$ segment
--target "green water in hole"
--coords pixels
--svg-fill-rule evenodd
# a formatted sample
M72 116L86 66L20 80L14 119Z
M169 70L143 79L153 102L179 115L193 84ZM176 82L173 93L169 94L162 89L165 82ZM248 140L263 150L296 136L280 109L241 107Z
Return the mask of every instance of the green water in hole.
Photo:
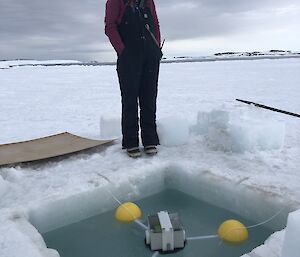
M49 248L57 249L61 257L97 257L101 256L110 257L151 257L154 253L144 245L144 230L134 223L129 224L117 222L114 217L114 210L107 212L67 226L43 234L44 240ZM136 202L142 210L144 215L141 220L146 224L148 214L153 214L162 210L166 210L171 213L178 212L182 223L186 231L187 237L193 236L208 235L216 234L219 226L222 222L228 219L237 219L247 226L252 225L255 223L227 210L211 205L178 191L169 189ZM193 241L189 241L184 249L174 253L168 254L168 256L187 257L238 257L250 251L257 246L263 243L273 231L261 226L249 230L249 237L248 241L240 245L230 245L220 242L219 238Z

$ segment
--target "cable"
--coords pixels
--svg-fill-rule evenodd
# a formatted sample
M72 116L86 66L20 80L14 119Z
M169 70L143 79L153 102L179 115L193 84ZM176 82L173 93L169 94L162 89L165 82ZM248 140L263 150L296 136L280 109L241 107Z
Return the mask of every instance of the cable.
M159 255L159 252L157 251L151 256L154 257L155 257Z
M192 237L188 237L185 239L189 241L196 240L207 239L218 238L218 235L209 235L205 236L198 236Z
M276 213L272 216L266 220L257 224L249 226L242 228L233 228L227 231L225 235L225 236L234 230L245 229L251 229L265 224L269 222L275 218L284 211L287 207L288 206L286 206L282 208ZM216 235L206 235L208 236L203 236L187 237L188 242L189 241L196 240L208 239L217 238L220 236ZM219 244L222 244L222 240L221 243Z
M109 189L104 188L105 191L117 202L119 206L123 205L122 207L134 218L134 222L142 228L146 230L147 229L149 228L140 221L141 220L136 219L135 215L127 208L123 204ZM97 173L97 174L108 182L113 185L113 183L105 176L99 173Z
M136 219L133 221L144 229L146 230L149 228L147 226L142 223L139 219Z
M234 228L227 231L225 235L226 237L226 235L234 230L243 229L251 229L265 224L269 222L275 218L280 214L286 209L289 207L287 206L286 206L282 208L276 213L272 216L266 220L261 222L254 225L249 226L242 228ZM217 238L219 237L217 234L215 235L200 236L188 237L185 239L188 241L198 240L209 239ZM104 189L105 191L109 193L112 198L121 206L122 204L122 202L109 190L105 188ZM140 226L142 228L145 230L149 228L140 221L141 220L135 219L134 222ZM111 184L113 185L113 184L107 177L103 175L98 173L99 176L103 178ZM124 206L123 206L126 211L134 218L136 217L131 213L131 211ZM151 256L154 257L155 257L159 255L159 252L157 251ZM222 245L223 241L221 240L220 239L219 247Z
M286 209L289 207L286 206L284 207L278 211L278 212L268 219L267 220L257 224L250 226L246 227L247 229L256 227L262 225L266 224L267 223L275 218L280 214Z

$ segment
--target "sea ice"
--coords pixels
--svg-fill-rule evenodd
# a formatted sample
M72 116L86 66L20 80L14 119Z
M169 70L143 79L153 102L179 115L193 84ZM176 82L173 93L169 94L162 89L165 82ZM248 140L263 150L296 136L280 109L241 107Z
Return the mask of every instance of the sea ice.
M101 116L100 121L100 134L101 138L106 139L108 139L117 138L121 136L121 122L119 117L105 117Z
M251 151L256 150L264 150L279 149L283 147L285 134L285 124L269 119L263 120L242 120L233 122L230 126L230 132L232 139L232 150L236 152Z
M231 112L220 110L214 110L210 112L198 112L197 123L192 129L193 132L197 134L204 135L207 141L208 146L215 150L239 152L261 150L279 149L284 145L285 129L285 124L276 120L271 117L266 115L259 111L251 107Z
M31 257L60 257L57 251L53 249L47 248L45 243L40 233L28 222L23 214L16 211L11 216L8 221L3 224L1 218L0 235L0 257L18 257L22 256Z
M193 183L204 192L202 175L211 173L222 182L227 181L248 186L256 191L262 191L272 198L278 194L286 201L299 198L299 145L300 133L298 120L287 116L285 120L287 128L284 149L280 154L271 154L262 161L259 155L232 156L221 152L209 152L204 144L194 146L193 142L197 141L196 137L191 136L187 145L170 150L162 148L158 158L142 158L134 162L120 151L119 145L111 146L104 155L97 153L91 156L77 156L61 162L42 165L36 168L30 166L20 167L13 175L11 168L7 171L0 170L0 189L0 257L41 257L31 252L32 242L25 233L20 234L5 214L6 210L10 213L16 209L29 209L33 211L33 206L38 205L35 215L47 212L46 207L54 207L50 203L61 199L50 214L48 222L59 218L64 219L61 214L64 208L77 217L82 217L88 203L96 208L103 199L104 192L88 202L85 200L82 208L83 197L74 202L70 205L63 204L62 200L103 185L97 174L98 170L118 185L124 183L132 189L127 191L116 189L123 200L135 200L143 189L149 195L153 193L153 186L161 185L150 180L162 175L161 165L171 164L167 171L172 172L175 164L181 166L182 177L168 176L185 182L185 176L192 171L200 178ZM253 114L248 119L246 114L252 112L250 107L246 108L234 102L234 97L243 97L276 107L297 112L299 108L299 75L300 59L286 59L284 60L237 61L176 64L163 64L160 80L160 90L158 102L160 115L181 115L189 120L195 117L197 110L208 111L223 102L230 105L226 111L229 116L229 122L223 122L224 127L209 123L210 112L203 112L202 121L198 121L195 132L201 132L201 142L208 140L208 128L215 129L215 135L224 138L223 144L228 150L233 149L232 132L229 127L236 123L236 140L248 133L258 134L247 120L253 121L258 120L256 127L270 119L270 130L264 131L263 138L283 143L285 135L284 124L277 121L281 114L274 114L275 122L270 118L273 114L268 110L258 112L270 115L265 118ZM64 66L40 67L18 67L0 70L0 79L1 89L0 100L2 109L0 139L2 143L18 141L67 130L75 131L83 135L99 135L99 120L101 115L95 118L95 113L103 114L104 118L117 116L120 109L120 99L115 66ZM278 257L281 253L281 240L269 243L270 253L258 256ZM223 191L208 184L217 201L224 195ZM229 193L224 196L236 204L241 203L239 195ZM254 138L249 136L250 143L246 144L241 140L241 149L254 147ZM255 207L252 211L261 217L262 209ZM180 124L175 124L167 133L172 133ZM254 205L253 198L248 198L247 204ZM243 207L242 211L249 213L247 208ZM242 127L240 131L238 125Z
M287 227L285 231L285 236L282 251L282 257L299 257L300 247L300 210L297 210L297 211L290 213L288 217Z
M5 194L8 188L8 182L7 182L3 179L1 175L0 176L0 198Z
M161 119L157 122L157 129L160 141L160 144L164 146L175 146L182 145L186 143L187 143L189 136L189 126L187 121L183 118L176 116L171 116Z

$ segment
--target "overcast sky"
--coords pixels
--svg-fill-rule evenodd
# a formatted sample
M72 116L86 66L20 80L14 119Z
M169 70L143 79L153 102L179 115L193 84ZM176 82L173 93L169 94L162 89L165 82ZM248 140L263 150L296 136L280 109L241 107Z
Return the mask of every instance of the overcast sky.
M206 55L222 51L246 51L280 49L300 51L300 0L155 0L161 27L162 37L166 39L164 50L165 56L174 56L191 55L195 56ZM42 59L60 59L93 60L104 61L113 60L117 57L104 33L104 26L105 0L0 0L0 59L15 59L19 58Z

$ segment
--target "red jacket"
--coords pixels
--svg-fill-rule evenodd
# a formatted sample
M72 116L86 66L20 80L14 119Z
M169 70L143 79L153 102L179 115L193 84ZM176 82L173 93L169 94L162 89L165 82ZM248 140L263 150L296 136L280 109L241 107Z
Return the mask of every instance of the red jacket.
M123 42L118 31L118 25L121 23L122 19L125 9L125 5L123 0L107 0L106 6L105 21L105 33L108 37L112 45L118 54L121 54L125 47ZM155 36L159 44L160 44L161 41L160 36L160 28L156 12L155 6L153 0L147 0L147 5L151 12L154 20L154 25L156 34Z

